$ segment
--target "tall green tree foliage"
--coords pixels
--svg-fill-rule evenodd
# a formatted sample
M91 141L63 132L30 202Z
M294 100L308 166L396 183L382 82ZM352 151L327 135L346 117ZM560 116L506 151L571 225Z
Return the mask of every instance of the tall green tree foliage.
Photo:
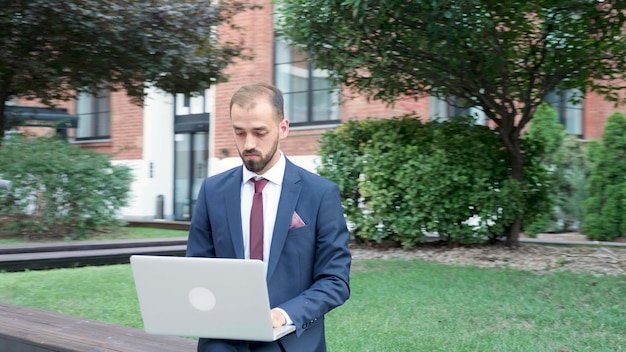
M534 115L532 124L530 124L528 130L524 135L524 137L533 139L539 142L542 146L542 156L547 162L551 162L554 155L560 147L567 134L563 125L559 122L556 110L548 103L542 103L537 109Z
M510 177L519 182L524 180L525 151L521 148L520 135L547 94L557 88L572 88L604 94L610 99L618 100L617 90L626 88L626 42L623 38L626 30L626 1L608 1L540 0L535 1L503 0L279 0L280 30L296 45L308 53L317 67L329 70L333 79L349 88L370 98L392 103L399 99L420 97L425 93L442 98L456 97L482 109L500 132L501 142L508 152ZM509 225L509 245L517 241L521 224L521 215Z
M557 112L547 103L542 103L537 110L527 132L523 135L523 139L534 139L541 147L541 161L546 167L550 175L549 197L551 202L551 211L545 213L532 223L524 225L524 232L535 234L542 232L556 232L578 230L582 222L583 210L583 203L586 197L586 182L588 175L588 163L583 143L576 135L567 135L563 125L559 122Z
M608 119L602 139L599 143L594 141L590 146L591 174L589 179L588 192L589 196L585 203L585 213L583 227L585 235L590 239L601 240L609 240L626 235L626 117L621 113L614 113Z
M559 203L559 216L562 220L561 231L581 230L584 217L584 203L587 198L587 184L590 172L589 160L587 154L586 142L573 135L568 135L559 149L555 157L555 162L558 173L563 181L558 184L558 189L559 195L557 199Z
M553 230L558 222L558 217L556 209L558 208L557 202L559 172L556 167L554 158L563 141L566 136L566 132L563 125L558 120L558 116L555 110L547 103L542 103L537 109L534 115L533 120L523 138L536 140L540 149L541 161L546 166L549 171L550 191L550 199L552 211L547 212L538 217L534 222L529 224L525 223L522 229L527 233L534 235L538 233Z
M246 56L240 37L234 34L226 40L218 35L216 26L225 25L238 30L231 22L234 15L251 7L245 1L229 0L216 2L211 0L186 0L182 1L162 0L28 0L18 1L8 0L0 5L0 111L0 141L7 126L4 115L4 105L6 101L16 97L41 99L45 103L73 98L77 91L94 92L97 88L124 89L139 103L144 96L144 89L150 84L171 93L199 92L218 82L226 79L223 69L236 58Z

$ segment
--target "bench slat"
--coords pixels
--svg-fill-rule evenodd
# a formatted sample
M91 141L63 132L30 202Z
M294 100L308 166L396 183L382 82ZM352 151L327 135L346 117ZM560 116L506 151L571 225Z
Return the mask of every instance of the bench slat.
M35 352L44 351L67 352L143 352L147 351L156 352L171 352L196 351L196 340L173 336L151 335L140 329L131 328L32 308L0 304L0 346L2 350Z
M184 255L186 250L186 245L174 245L170 246L158 246L126 248L106 249L84 250L40 252L30 253L20 253L0 255L0 271L18 271L26 269L35 270L65 267L72 267L92 265L100 265L130 263L130 255L138 254L161 255Z

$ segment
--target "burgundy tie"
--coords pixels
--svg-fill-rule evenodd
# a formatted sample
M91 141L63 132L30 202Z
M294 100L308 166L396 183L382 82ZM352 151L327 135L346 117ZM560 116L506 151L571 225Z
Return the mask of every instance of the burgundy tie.
M255 189L252 205L250 219L250 259L256 259L263 260L263 199L262 192L268 181L267 179L250 179L254 183Z

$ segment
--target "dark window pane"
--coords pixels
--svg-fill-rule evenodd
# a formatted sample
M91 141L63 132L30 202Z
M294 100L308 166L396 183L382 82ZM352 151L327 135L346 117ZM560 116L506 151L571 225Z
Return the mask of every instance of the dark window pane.
M565 127L567 133L582 136L583 134L583 114L582 95L579 90L574 89L564 90L556 89L546 95L545 101L551 104L557 113L558 119ZM574 103L570 100L574 98Z
M308 68L299 67L294 64L284 64L276 66L276 79L277 85L283 93L298 92L306 92L308 89Z
M333 88L332 84L328 78L328 73L324 70L314 69L312 74L313 78L313 85L312 89L315 90L319 90L324 89L329 90Z
M290 61L295 62L301 62L306 63L307 61L307 57L306 53L299 49L295 48L292 47L291 50L292 60Z
M79 118L76 138L79 139L110 138L110 92L107 90L101 90L95 95L84 93L79 94L76 103L76 113Z
M570 89L565 92L566 117L565 122L565 126L568 133L578 135L583 135L583 119L582 98L582 94L578 90ZM574 102L570 101L574 98Z
M292 61L292 57L290 48L288 47L286 43L278 41L277 41L275 45L275 64L281 64L288 63Z
M308 108L308 95L305 91L304 93L298 93L286 94L284 95L285 101L285 113L286 117L290 122L295 123L302 123L307 122L308 118L307 114Z
M334 92L327 90L322 90L318 91L314 91L313 94L312 117L312 121L319 121L338 120L338 106L334 100Z

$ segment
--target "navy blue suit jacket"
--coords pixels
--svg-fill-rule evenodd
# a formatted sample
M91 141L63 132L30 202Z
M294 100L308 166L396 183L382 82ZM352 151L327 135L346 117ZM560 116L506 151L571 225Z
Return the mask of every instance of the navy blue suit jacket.
M271 308L280 307L286 311L296 326L296 332L281 338L280 343L285 351L325 351L324 315L332 309L344 303L350 297L349 276L351 257L348 245L349 236L340 200L339 189L337 185L286 160L286 166L268 263L267 281ZM238 167L205 179L199 192L191 223L188 241L187 256L201 257L244 258L244 251L240 203L241 199L242 167ZM289 229L294 211L304 220L305 226ZM264 346L261 350L280 350L279 346ZM200 345L209 345L212 341L201 339ZM206 351L214 351L206 347Z

